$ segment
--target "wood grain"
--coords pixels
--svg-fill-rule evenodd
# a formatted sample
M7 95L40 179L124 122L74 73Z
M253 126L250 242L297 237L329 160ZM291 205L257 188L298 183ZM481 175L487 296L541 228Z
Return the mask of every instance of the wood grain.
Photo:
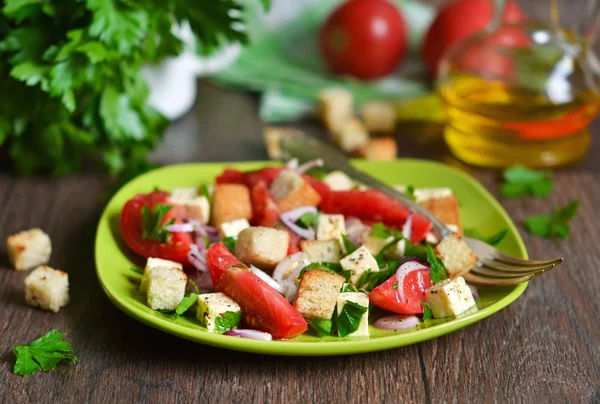
M541 240L522 232L532 257L546 258L563 255L567 261L557 269L534 281L517 303L483 321L458 332L417 345L384 352L334 358L288 358L231 352L187 342L140 324L118 311L103 294L95 275L93 248L95 229L102 207L101 198L110 182L102 176L85 174L61 178L18 178L0 173L0 239L24 228L38 226L48 231L53 241L52 265L70 272L72 303L56 315L27 307L23 301L23 280L26 275L9 269L3 245L0 256L0 402L13 403L196 402L385 402L428 403L451 402L503 402L600 403L600 279L597 271L600 255L596 242L600 237L600 164L598 160L600 149L597 143L585 161L576 167L555 173L556 189L548 199L500 200L517 223L530 214L547 211L579 197L582 209L573 222L573 234L565 241ZM262 145L262 125L256 117L256 103L252 96L219 90L201 83L199 99L193 111L175 124L154 158L156 162L256 160L267 157ZM54 328L65 332L80 359L77 364L61 365L53 372L23 378L12 374L13 358L11 347L34 339ZM466 168L447 156L439 135L439 128L420 128L402 127L397 135L402 144L401 155L434 158ZM499 187L497 172L467 169L496 195ZM299 126L314 135L324 136L316 124L306 123ZM595 136L600 135L600 129L596 123Z

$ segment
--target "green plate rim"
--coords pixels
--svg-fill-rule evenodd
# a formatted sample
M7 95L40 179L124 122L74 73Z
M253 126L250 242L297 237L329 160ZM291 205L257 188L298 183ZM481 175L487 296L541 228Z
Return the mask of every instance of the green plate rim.
M111 302L124 313L145 324L181 338L225 349L264 354L292 356L329 356L364 353L391 349L426 341L458 330L483 319L499 311L514 302L527 288L528 283L521 284L498 301L469 315L427 328L373 339L349 339L342 341L302 342L288 341L264 341L231 337L191 328L165 320L158 316L128 306L125 298L107 288L100 266L100 237L102 230L102 223L109 220L109 208L115 199L119 199L130 186L161 171L180 168L216 165L225 167L229 165L275 165L273 161L244 161L240 162L225 162L187 163L160 167L138 176L122 186L105 206L97 227L95 242L95 255L96 274L105 293ZM416 164L432 165L441 170L447 170L467 181L489 203L498 211L507 224L511 232L515 234L520 257L528 258L526 247L513 221L499 202L476 179L460 170L442 163L419 159L404 158L393 161ZM356 166L374 164L360 160L352 160Z

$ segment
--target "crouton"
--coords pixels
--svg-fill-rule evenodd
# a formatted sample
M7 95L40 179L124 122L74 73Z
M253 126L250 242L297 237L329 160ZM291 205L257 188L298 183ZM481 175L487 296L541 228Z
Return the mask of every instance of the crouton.
M345 89L341 88L328 88L319 92L317 96L318 113L323 123L328 130L333 133L340 129L353 115L353 97L352 93Z
M332 132L334 142L345 152L352 152L369 143L369 134L361 121L356 118L350 118L339 127L336 131Z
M385 160L383 161L394 160L397 156L397 145L395 139L391 137L385 137L381 138L375 138L368 141L368 142L358 149L357 153L358 157L364 158L368 160Z
M338 240L304 240L300 242L300 249L308 255L311 262L339 262L342 256L341 253L341 246Z
M252 216L252 208L250 198L250 192L246 186L239 184L216 184L213 196L212 223L215 227L220 228L222 223L231 221L237 219L243 219L250 220Z
M57 313L61 307L65 306L69 301L69 285L68 274L62 271L46 266L39 266L25 278L25 300L27 304Z
M343 246L342 234L346 234L345 225L345 219L343 215L339 214L320 214L318 218L317 229L317 240L338 240Z
M251 227L240 232L237 239L235 249L236 255L241 261L264 270L273 270L287 255L290 236L287 231L268 227Z
M390 134L394 131L396 120L396 113L393 105L386 102L376 101L372 101L364 104L360 109L360 116L364 123L367 129L371 133Z
M149 275L150 271L156 268L160 267L167 268L167 269L172 268L177 269L183 271L182 264L173 261L156 258L149 257L147 260L142 280L140 284L139 291L146 295L147 290Z
M298 294L294 302L294 307L307 319L330 319L335 309L337 301L341 288L345 281L344 277L324 270L309 270L302 276L298 290Z
M263 132L264 140L267 152L269 158L273 160L277 160L281 159L281 154L280 141L285 138L290 138L304 136L304 133L301 131L296 129L279 127L266 127Z
M464 241L461 236L455 233L452 233L441 241L436 247L435 252L442 260L450 278L458 277L468 272L477 262L478 258L472 251Z
M23 231L8 237L7 242L8 257L14 268L18 271L23 271L32 269L38 266L48 264L52 250L51 245L51 241L48 235L38 228L34 229Z
M460 213L457 199L455 195L451 195L443 198L434 198L422 201L420 205L431 211L431 212L445 224L455 226L452 230L456 229L456 232L461 235L463 231L460 219Z
M175 310L184 297L187 281L187 275L181 270L175 267L169 266L164 266L160 265L153 268L148 271L147 287L147 303L150 308L154 310Z
M177 217L181 217L198 220L206 224L210 218L210 202L206 196L198 196L198 188L178 188L173 190L167 202L172 206L173 211Z
M426 292L426 300L430 307L433 315L436 318L452 317L467 311L476 305L474 298L470 289L463 278L459 276L453 279L446 279L430 287Z
M344 173L340 171L333 171L327 175L323 178L323 182L329 186L332 191L346 191L354 189L354 184L353 180Z
M375 272L380 270L376 260L367 247L363 245L357 249L351 254L343 258L340 262L343 269L351 271L351 275L350 282L356 285L364 272L368 271Z
M281 211L284 212L305 206L317 206L321 200L319 193L298 174L291 170L282 170L272 183L270 190L273 199L278 205Z

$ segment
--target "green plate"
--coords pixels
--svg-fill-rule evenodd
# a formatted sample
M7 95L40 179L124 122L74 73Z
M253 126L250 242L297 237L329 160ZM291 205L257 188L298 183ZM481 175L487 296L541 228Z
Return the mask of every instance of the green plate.
M119 230L119 212L125 202L136 194L150 192L156 187L168 190L178 187L195 186L211 182L226 167L234 167L243 170L257 169L273 163L252 162L248 163L215 163L178 165L161 168L142 175L125 185L109 202L99 222L95 245L95 258L99 280L110 300L121 310L137 320L176 336L201 343L229 349L267 354L308 356L353 354L394 348L424 341L452 332L478 321L507 306L521 295L526 288L526 284L508 288L481 288L477 301L478 311L448 320L436 320L426 328L400 331L385 331L370 327L370 337L341 338L337 337L318 338L308 335L302 335L291 340L279 341L264 341L225 336L206 331L193 316L184 316L174 321L170 316L152 310L146 306L143 297L136 289L140 277L130 270L131 266L144 267L144 261L132 253L124 243ZM485 236L491 235L503 229L508 229L508 235L498 248L517 257L527 258L526 250L517 230L503 208L480 184L467 174L445 165L427 161L403 159L392 162L375 162L355 161L356 167L389 184L411 184L418 187L445 186L453 189L458 198L464 227L475 229Z

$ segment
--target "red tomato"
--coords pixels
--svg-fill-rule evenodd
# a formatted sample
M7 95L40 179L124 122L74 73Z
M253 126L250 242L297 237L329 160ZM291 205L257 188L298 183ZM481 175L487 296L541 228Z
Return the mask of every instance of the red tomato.
M425 290L431 286L429 271L425 270L411 272L405 277L403 287L404 301L400 301L397 289L392 288L396 283L397 279L395 275L373 290L369 295L369 299L372 304L382 309L399 314L418 314L423 313L422 303L425 299Z
M383 222L385 225L399 229L405 222L410 212L410 210L399 202L384 194L376 190L367 190L365 191L355 190L349 191L332 191L328 193L321 202L320 208L325 213L334 214L332 213L342 214L347 217L355 217L368 223ZM422 216L414 214L413 218L411 242L416 243L422 241L430 230L432 225L431 222Z
M287 254L288 256L300 251L300 245L301 239L298 235L293 232L288 228L284 228L289 234L290 238L289 239L288 249Z
M253 187L251 191L251 198L253 215L251 221L253 225L258 226L272 227L280 222L280 215L281 213L278 205L272 199L265 181L261 181Z
M275 339L292 338L301 334L307 330L308 326L306 321L300 313L279 293L253 273L247 270L243 264L232 254L228 251L223 243L219 242L210 247L207 252L207 261L216 292L224 293L240 305L244 322L248 327L270 333Z
M141 211L144 206L149 205L152 209L156 203L166 204L168 199L169 193L162 191L155 191L148 194L139 194L127 202L122 209L120 217L120 227L124 240L129 247L138 254L146 258L152 257L165 259L178 262L185 266L189 266L189 262L187 256L191 245L193 241L191 235L187 233L172 233L169 242L165 243L161 243L150 240L146 240L142 238L142 218ZM175 216L170 210L165 216L163 220L167 220Z
M399 10L390 2L383 0L351 0L342 4L330 15L321 28L319 41L322 55L333 72L337 74L348 74L361 79L375 79L393 72L405 55L407 44L407 29L406 24Z
M484 29L491 20L494 12L494 0L454 0L441 9L426 35L421 50L422 58L431 74L436 75L440 60L446 50L456 43L476 32ZM505 8L502 21L508 23L520 22L527 17L512 0ZM479 63L483 63L487 66L494 67L494 63L488 63L486 57L490 55L484 51L482 55L468 56ZM511 42L508 38L503 38L502 43ZM513 35L508 33L504 35Z

